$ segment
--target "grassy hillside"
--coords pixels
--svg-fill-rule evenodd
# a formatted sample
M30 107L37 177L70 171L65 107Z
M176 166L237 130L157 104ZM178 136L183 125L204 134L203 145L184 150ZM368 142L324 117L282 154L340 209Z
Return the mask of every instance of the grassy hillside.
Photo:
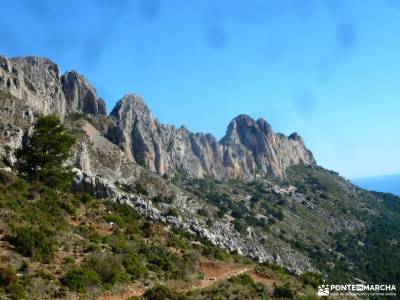
M230 299L264 299L268 296L300 297L315 294L315 281L305 277L295 277L288 274L281 268L269 264L257 265L252 261L236 255L227 253L196 237L186 233L172 230L164 224L152 222L139 216L131 207L105 200L93 199L90 195L63 193L52 189L38 182L29 183L9 173L0 171L0 298L5 297L12 299L43 299L66 298L95 299L101 296L106 299L115 295L122 299L137 295L149 299ZM218 271L225 270L224 275L218 275ZM157 298L159 294L164 295L168 298ZM205 265L214 267L204 270ZM236 270L242 270L243 274L239 275Z

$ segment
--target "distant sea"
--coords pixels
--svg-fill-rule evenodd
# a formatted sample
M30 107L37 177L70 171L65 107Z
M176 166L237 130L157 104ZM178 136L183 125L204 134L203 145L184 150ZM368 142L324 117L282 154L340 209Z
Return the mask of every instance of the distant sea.
M360 178L351 180L354 184L360 187L370 191L374 191L391 193L400 196L400 174L396 174L392 175L389 175L373 177Z

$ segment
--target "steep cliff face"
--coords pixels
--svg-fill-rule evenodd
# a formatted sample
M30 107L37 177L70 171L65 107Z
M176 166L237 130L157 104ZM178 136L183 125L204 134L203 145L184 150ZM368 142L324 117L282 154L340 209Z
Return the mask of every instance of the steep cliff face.
M47 58L31 57L20 57L8 59L0 55L0 90L7 92L16 98L25 100L26 104L36 113L47 114L53 113L63 117L67 114L74 112L79 112L91 114L105 114L106 112L104 101L98 98L95 90L82 75L75 72L68 72L61 76L59 66Z
M116 121L116 126L108 130L107 137L122 148L126 154L138 163L161 175L182 171L193 177L202 177L206 175L211 175L217 177L222 176L225 172L221 167L219 158L221 147L211 135L197 134L193 134L183 127L178 129L173 126L163 125L153 119L149 109L140 97L133 95L128 95L119 101L111 113L111 115Z
M17 98L25 100L27 105L34 110L45 114L54 113L63 116L65 115L66 101L60 83L60 71L57 65L48 59L44 58L31 57L13 58L8 60L4 57L0 57L0 89L8 92Z
M282 134L274 134L270 125L263 118L256 121L246 115L240 115L230 122L225 137L221 140L221 144L227 148L231 148L232 155L226 156L227 162L240 172L247 173L252 172L250 171L269 173L279 176L283 175L285 169L294 165L315 165L316 163L312 153L306 148L302 139L296 132L288 137Z
M37 114L55 114L63 118L72 113L84 113L96 115L106 114L105 103L97 97L96 92L84 77L75 72L68 72L61 77L59 67L49 59L34 57L23 57L8 59L0 55L0 156L11 165L15 162L14 150L20 148L35 120Z
M101 130L109 140L120 147L128 159L141 165L160 175L169 175L182 172L196 178L210 176L218 179L229 178L251 179L258 173L268 173L282 177L286 168L296 164L315 165L315 161L310 151L306 149L301 137L295 134L288 137L273 132L271 126L264 120L260 119L256 121L245 115L238 116L229 124L226 135L220 142L210 134L192 133L183 127L179 128L161 124L153 118L149 109L142 99L135 95L127 95L117 103L110 116L106 118L106 110L104 101L98 97L94 88L82 75L72 70L60 76L59 67L47 58L26 57L7 59L0 55L0 91L15 97L6 99L15 104L15 99L22 99L25 106L21 116L54 113L63 118L72 113L84 113L99 116L109 119L100 126L105 127ZM19 112L14 109L11 113L18 119Z
M105 103L102 99L97 97L96 91L91 85L86 78L81 75L75 71L71 71L65 73L61 78L61 83L64 94L66 99L67 107L66 106L67 113L74 112L81 112L89 114L93 114L97 115L99 114L106 115L106 108Z
M193 133L182 127L178 129L172 126L164 125L153 119L149 109L141 98L135 95L128 95L119 101L111 113L117 125L108 129L108 138L123 149L127 156L161 175L182 171L193 177L199 178L209 176L219 179L227 177L253 178L256 173L261 172L282 176L287 167L300 164L309 165L315 165L315 161L310 151L306 149L302 139L296 133L288 137L281 134L274 134L270 125L264 120L260 119L256 121L245 115L240 115L230 123L225 137L219 142L210 134Z

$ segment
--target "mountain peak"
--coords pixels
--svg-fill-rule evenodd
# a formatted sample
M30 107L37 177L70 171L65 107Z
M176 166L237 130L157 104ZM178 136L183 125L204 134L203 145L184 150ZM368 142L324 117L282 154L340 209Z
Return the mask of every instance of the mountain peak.
M80 111L84 113L98 115L96 114L106 115L106 105L103 99L97 97L96 90L84 76L76 71L72 70L73 71L68 71L63 75L61 76L61 80L62 89L64 93L67 103L67 111L70 112L76 111Z
M110 123L105 130L105 137L121 148L128 159L136 162L161 175L185 171L189 176L198 178L209 176L219 179L233 177L245 179L253 179L256 172L270 173L281 177L289 166L300 164L315 165L315 160L298 135L294 134L289 137L274 133L270 124L262 118L256 120L245 114L238 115L229 124L225 137L219 143L212 135L194 134L186 129L177 129L172 126L164 126L154 119L149 108L142 98L135 94L127 94L118 101L111 113ZM95 89L84 76L75 71L69 71L60 77L58 65L48 59L30 56L8 60L0 57L0 89L7 91L17 98L26 100L26 104L35 112L43 114L55 113L62 117L75 112L97 115L106 115L105 103L97 95Z
M147 105L141 97L136 94L132 93L128 93L130 94L127 94L121 99L117 102L115 106L110 115L116 117L120 118L121 116L129 111L133 111L137 114L148 115L150 115L150 110Z
M106 114L105 102L97 97L96 91L86 78L75 71L67 72L61 76L59 66L54 62L47 58L32 56L8 58L0 56L0 89L6 91L17 98L25 100L28 107L41 114L57 114L62 118L66 115L73 112L78 112L92 114Z
M241 114L234 118L229 124L226 133L226 135L222 138L221 143L228 144L241 144L246 143L246 140L253 137L258 134L265 135L272 133L272 128L268 122L261 118L256 121L250 116L245 114Z

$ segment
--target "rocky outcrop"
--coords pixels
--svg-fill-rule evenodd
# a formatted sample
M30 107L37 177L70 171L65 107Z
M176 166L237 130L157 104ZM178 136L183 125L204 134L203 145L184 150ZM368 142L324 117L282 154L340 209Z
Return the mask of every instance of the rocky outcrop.
M83 76L75 72L68 72L61 76L59 66L47 58L33 57L34 56L25 57L20 57L8 59L0 55L0 90L25 101L27 106L37 113L44 114L58 114L62 119L66 115L74 112L92 114L105 114L106 112L104 101L98 98L94 89Z
M240 115L230 123L225 137L219 143L211 134L193 133L182 127L178 129L173 126L163 125L153 118L149 109L141 98L135 95L127 95L117 103L111 114L115 121L115 126L110 127L106 135L110 140L122 148L126 155L136 162L161 175L182 172L186 173L190 176L200 178L206 176L211 176L219 179L227 177L233 177L247 179L253 178L258 173L267 173L282 176L286 168L297 164L316 165L312 154L305 146L301 137L295 133L287 137L281 134L274 134L270 125L263 119L255 120L245 115Z
M226 163L238 173L260 172L269 173L280 176L283 175L285 169L294 165L315 165L316 163L311 152L306 148L302 139L296 132L287 137L282 134L274 134L270 125L263 119L254 120L246 115L238 115L229 125L225 136L220 143L230 150L225 157Z
M244 255L253 259L259 262L264 262L269 261L285 267L289 272L296 274L300 274L304 272L313 270L310 260L302 254L288 247L284 247L276 241L258 232L253 232L251 236L243 236L235 230L233 225L229 223L216 220L211 227L207 225L207 221L196 215L190 212L190 207L177 203L160 205L157 208L152 201L146 197L135 194L126 193L118 189L115 184L101 177L76 169L76 175L73 182L73 187L75 191L88 192L99 197L105 197L110 198L114 201L126 204L132 207L140 214L156 221L160 221L176 229L182 229L188 232L209 240L212 244L225 250L231 252L236 251L240 255ZM171 207L173 207L182 213L177 216L173 216L168 213ZM270 249L268 249L259 241L268 239ZM181 197L187 197L187 195L181 195ZM250 227L248 231L252 231Z
M36 111L45 114L53 113L61 116L65 116L66 102L60 83L60 71L58 66L47 58L27 57L13 58L8 60L4 57L0 57L0 89L8 92L17 98L25 100L27 105Z
M67 112L80 112L89 114L100 115L98 114L106 115L106 109L105 102L97 97L96 91L87 80L87 79L75 71L71 71L65 73L61 78L61 82L63 91L66 99L67 107Z
M142 99L135 95L127 95L118 102L107 121L101 123L102 131L107 138L122 149L128 159L141 165L160 175L171 175L181 172L197 178L209 176L219 179L230 178L252 179L258 173L268 173L278 176L283 176L286 168L297 164L314 165L315 161L310 151L306 148L300 135L293 134L288 137L273 132L271 126L263 119L255 120L245 115L238 116L229 124L226 135L220 142L210 134L193 133L183 127L179 128L161 124L153 118L149 109ZM34 57L24 57L8 59L0 56L0 90L24 101L31 114L56 114L63 118L72 113L83 113L97 116L106 114L105 102L98 97L95 90L83 76L72 70L60 76L59 67L49 59Z

